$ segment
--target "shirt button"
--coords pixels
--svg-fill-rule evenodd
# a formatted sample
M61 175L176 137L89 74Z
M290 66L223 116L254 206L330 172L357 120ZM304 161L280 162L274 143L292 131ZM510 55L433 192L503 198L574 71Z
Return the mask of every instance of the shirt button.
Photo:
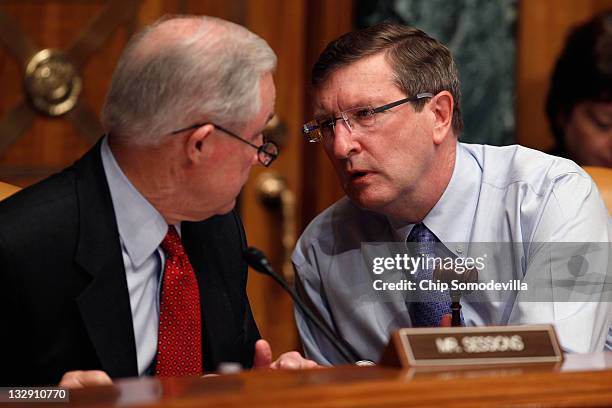
M456 251L458 254L462 254L464 250L464 249L463 245L457 245L456 247Z

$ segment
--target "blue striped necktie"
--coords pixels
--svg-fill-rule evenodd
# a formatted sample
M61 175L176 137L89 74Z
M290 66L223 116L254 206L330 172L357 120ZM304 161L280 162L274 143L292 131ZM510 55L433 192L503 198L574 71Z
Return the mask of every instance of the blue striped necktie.
M428 291L419 291L419 301L411 303L410 311L413 324L414 327L438 327L441 319L443 315L451 313L450 304L450 297L447 291L443 292L433 290ZM407 239L407 243L413 243L417 256L421 257L423 261L435 257L435 245L438 241L435 235L422 223L419 223L414 226ZM427 268L427 266L434 266L432 261L430 265L421 265L416 273L417 288L421 280L432 280L434 268Z

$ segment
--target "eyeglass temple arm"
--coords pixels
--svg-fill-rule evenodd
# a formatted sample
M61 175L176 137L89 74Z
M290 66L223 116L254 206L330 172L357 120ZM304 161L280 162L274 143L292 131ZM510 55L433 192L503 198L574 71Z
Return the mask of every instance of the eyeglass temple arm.
M198 128L206 125L210 123L204 123L202 124L196 124L170 132L170 135L174 135L180 133L190 130L196 129Z
M420 93L414 96L402 99L382 106L372 110L374 111L372 112L377 113L382 112L402 104L409 102L414 102L424 98L432 97L435 96L431 93L425 92L427 93Z

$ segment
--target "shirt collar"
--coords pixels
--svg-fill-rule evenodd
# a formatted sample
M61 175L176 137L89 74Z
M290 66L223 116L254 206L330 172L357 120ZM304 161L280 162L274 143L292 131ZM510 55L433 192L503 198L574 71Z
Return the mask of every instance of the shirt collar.
M469 243L474 216L481 182L482 172L478 163L461 143L457 143L456 158L454 167L450 182L439 200L422 221L436 236L443 244L452 243L457 244L455 248L450 248L454 252L463 253L462 243ZM414 225L402 223L396 220L388 219L397 241L405 241Z
M125 175L115 159L109 146L107 137L102 142L101 151L102 161L111 195L119 232L124 247L133 265L137 268L156 251L167 232L168 226L164 218L151 204L133 185Z

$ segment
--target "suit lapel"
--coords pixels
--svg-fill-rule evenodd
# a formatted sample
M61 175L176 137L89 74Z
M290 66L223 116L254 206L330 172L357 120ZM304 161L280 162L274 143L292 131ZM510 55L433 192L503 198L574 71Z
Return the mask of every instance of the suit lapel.
M236 358L236 345L239 340L241 333L237 331L240 327L236 320L236 301L232 296L231 286L239 286L238 282L228 282L227 278L237 274L231 272L236 270L235 261L226 247L227 238L222 224L223 217L216 216L199 223L182 222L181 227L183 244L196 274L200 291L201 312L202 317L203 361L205 371L215 370L221 361L232 361L231 358Z
M123 262L119 235L111 198L100 156L100 142L75 165L77 181L77 194L79 201L79 221L80 229L75 260L92 278L90 285L78 296L77 302L82 318L103 369L112 377L138 376L136 352L129 295Z

